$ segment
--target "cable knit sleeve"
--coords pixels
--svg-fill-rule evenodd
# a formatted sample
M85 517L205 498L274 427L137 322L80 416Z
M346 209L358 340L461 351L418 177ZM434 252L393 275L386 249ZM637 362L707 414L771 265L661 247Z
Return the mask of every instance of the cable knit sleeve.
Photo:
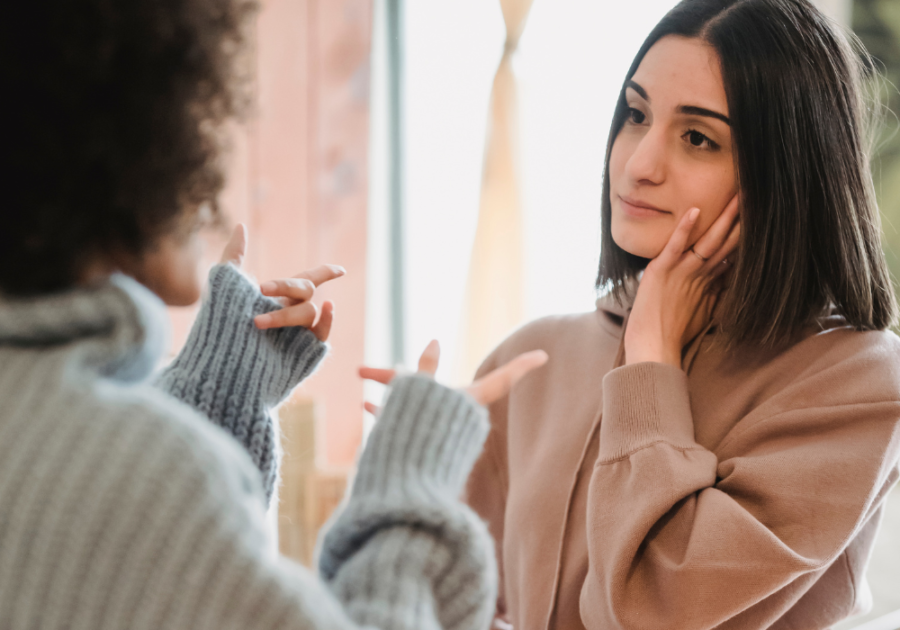
M319 341L310 330L300 327L260 330L253 323L253 316L282 308L278 302L262 295L255 284L230 263L214 266L209 275L209 291L183 350L157 377L157 386L192 407L231 434L244 446L261 472L267 497L271 497L277 476L276 435L270 410L286 398L291 390L314 371L327 352L327 345Z
M344 509L325 538L321 561L322 578L273 551L261 488L254 467L230 438L185 408L149 389L124 391L116 405L92 405L54 442L69 445L73 434L77 459L42 459L39 480L72 468L79 474L39 485L38 515L54 511L64 517L44 519L20 540L27 545L3 547L7 556L42 560L15 571L0 573L8 579L0 595L15 626L15 619L40 619L42 628L80 630L377 630L473 630L488 627L496 593L496 578L490 539L483 525L456 497L488 430L483 410L469 397L422 378L399 379L362 457L356 483ZM33 523L32 510L25 510L27 517L16 522ZM80 509L64 509L74 501ZM69 493L46 490L61 487Z
M428 377L412 376L397 379L362 457L349 500L323 538L319 564L321 574L344 605L351 618L362 625L403 630L486 628L490 624L497 592L495 559L489 532L473 512L456 500L488 433L487 413L467 395L441 386Z

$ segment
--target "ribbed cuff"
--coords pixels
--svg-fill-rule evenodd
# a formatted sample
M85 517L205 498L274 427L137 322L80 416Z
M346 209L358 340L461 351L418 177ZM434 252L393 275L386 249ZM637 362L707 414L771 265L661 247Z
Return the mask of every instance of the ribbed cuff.
M390 395L372 433L360 462L353 490L354 495L386 495L398 490L411 491L418 489L436 490L453 498L459 495L485 441L489 428L486 410L465 393L442 386L430 378L416 375L397 378L392 384Z
M181 354L155 379L159 388L193 408L232 435L244 446L261 472L267 496L271 496L277 479L276 434L270 409L285 399L292 389L315 370L327 352L327 345L319 341L310 330L299 327L259 330L253 322L254 316L282 308L279 303L261 295L255 283L230 264L213 267L209 279L209 292Z
M663 441L678 447L690 448L696 447L687 376L682 370L670 365L652 362L643 362L614 369L603 378L603 415L600 430L599 461L603 462L621 459L650 444Z
M301 326L260 331L253 322L254 316L283 308L277 301L261 295L255 283L230 264L214 266L209 275L209 295L200 312L185 347L168 370L179 370L201 380L204 388L214 388L216 392L206 392L208 396L222 397L240 397L240 403L273 407L282 401L296 385L313 372L327 353L328 346L317 339L311 331Z

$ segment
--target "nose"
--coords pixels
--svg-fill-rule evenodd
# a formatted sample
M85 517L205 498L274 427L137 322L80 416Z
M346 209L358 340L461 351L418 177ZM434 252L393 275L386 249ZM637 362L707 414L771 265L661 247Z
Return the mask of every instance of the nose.
M636 145L634 151L626 164L626 174L634 184L659 185L665 181L666 173L666 144L663 132L651 127Z

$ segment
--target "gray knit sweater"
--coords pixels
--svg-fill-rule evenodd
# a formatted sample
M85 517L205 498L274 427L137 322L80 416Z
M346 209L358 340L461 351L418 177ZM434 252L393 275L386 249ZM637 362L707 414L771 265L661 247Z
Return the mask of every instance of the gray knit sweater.
M305 328L258 332L251 316L279 307L234 268L220 265L210 273L211 289L183 353L152 384L148 379L166 344L166 317L160 300L125 276L114 276L102 286L32 299L0 300L0 630L205 630L304 629L369 627L426 630L434 628L485 628L490 622L496 591L493 551L483 524L455 500L487 434L485 412L466 396L418 376L397 379L365 452L349 499L322 542L320 579L288 560L274 556L265 521L266 499L277 480L273 424L267 411L317 366L327 349Z

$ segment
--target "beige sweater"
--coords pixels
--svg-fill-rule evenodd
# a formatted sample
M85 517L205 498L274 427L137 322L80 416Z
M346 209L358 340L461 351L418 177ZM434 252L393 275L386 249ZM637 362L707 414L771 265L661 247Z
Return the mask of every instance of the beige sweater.
M467 486L467 501L486 519L497 543L503 581L499 608L517 630L561 629L824 629L870 605L864 575L887 492L897 480L900 451L900 340L890 332L854 332L838 317L825 317L804 339L782 353L745 350L728 357L715 342L715 329L699 337L685 351L684 370L653 362L614 368L621 341L623 309L601 299L596 312L544 319L526 326L498 347L481 368L482 373L529 349L542 348L551 355L548 365L527 376L507 398L491 406L492 432Z

